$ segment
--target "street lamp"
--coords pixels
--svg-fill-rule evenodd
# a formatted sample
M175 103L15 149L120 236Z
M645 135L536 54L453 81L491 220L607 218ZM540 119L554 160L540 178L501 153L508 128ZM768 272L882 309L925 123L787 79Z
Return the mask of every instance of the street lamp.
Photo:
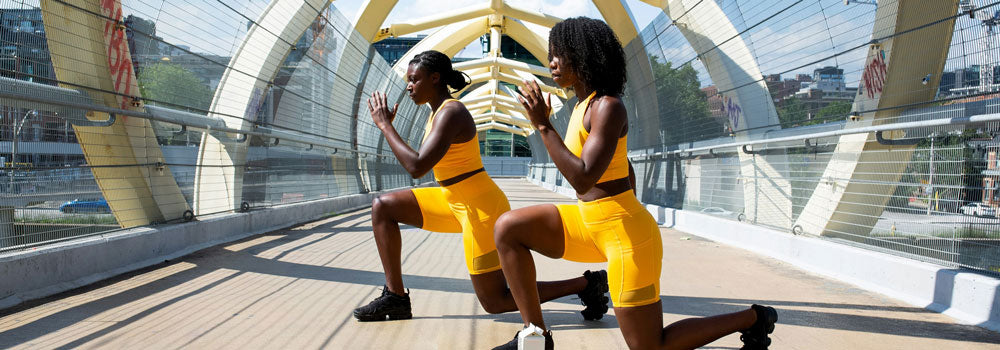
M37 116L38 114L37 110L30 110L18 121L14 120L11 157L11 169L8 173L10 184L10 192L13 193L15 184L14 168L17 162L18 144L19 135L23 127L29 116Z

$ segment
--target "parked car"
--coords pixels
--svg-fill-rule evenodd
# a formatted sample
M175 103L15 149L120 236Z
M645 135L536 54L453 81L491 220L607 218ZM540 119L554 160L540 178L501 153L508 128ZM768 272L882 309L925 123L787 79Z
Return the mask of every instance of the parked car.
M732 216L734 212L718 207L707 207L700 210L701 214L702 213L721 216Z
M106 200L102 198L98 199L76 199L66 202L59 206L59 210L64 213L110 213L111 211L109 206Z
M996 209L983 203L975 202L964 205L959 208L959 212L965 215L982 216L989 216L991 217L996 216Z

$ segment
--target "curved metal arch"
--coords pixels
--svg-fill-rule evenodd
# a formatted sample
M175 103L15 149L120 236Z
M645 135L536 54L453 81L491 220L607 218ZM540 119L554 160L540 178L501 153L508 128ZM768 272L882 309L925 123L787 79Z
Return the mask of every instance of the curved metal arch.
M593 0L592 2L602 15L605 21L617 35L622 44L624 45L630 42L638 36L638 30L631 12L625 0Z
M492 129L497 130L503 131L514 134L522 136L528 136L528 132L522 129L494 122L490 122L485 124L477 125L477 131L484 131Z
M393 68L400 76L405 75L406 66L409 61L419 53L428 50L437 50L453 58L458 52L478 37L489 32L489 24L488 17L482 17L450 24L441 28L432 34L426 37L422 40L397 61Z
M519 43L526 49L538 60L542 63L544 67L548 67L549 63L548 54L548 34L546 31L543 35L528 27L518 20L509 20L504 22L504 33Z
M469 74L473 84L488 82L468 95L474 97L486 95L495 100L500 92L499 81L518 85L525 79L538 80L534 75L548 76L548 41L546 32L526 26L523 21L534 23L549 29L562 19L509 5L503 0L492 0L447 13L395 24L379 29L397 1L377 1L367 0L355 21L356 28L362 36L372 42L388 36L396 36L437 27L441 28L417 44L399 60L393 68L400 76L405 74L406 64L416 53L434 49L453 57L461 49L481 35L488 33L496 37L502 32L525 47L544 66L534 66L497 57L489 57L462 65L457 65L457 69L463 69ZM639 35L626 1L592 0L610 27L616 32L623 43L628 42ZM542 84L543 90L566 100L569 92ZM502 104L495 101L489 105L494 111L498 105L510 109L518 109L516 99L514 103Z
M374 42L380 30L381 26L385 21L388 15L398 2L398 0L366 0L352 23L356 31L369 42Z
M485 57L483 58L454 64L454 69L468 72L470 70L494 67L498 67L515 71L522 71L541 76L551 77L551 73L547 68L501 57Z
M245 119L231 116L242 116L253 99L267 93L269 83L277 73L284 59L300 36L304 33L319 14L316 9L325 9L331 0L273 0L256 21L257 25L251 27L222 77L211 104L210 113L218 113L228 128L247 129L253 126ZM242 199L242 188L244 167L238 166L246 161L247 143L230 144L206 131L203 135L197 159L194 196L194 210L196 214L238 209ZM260 52L267 52L262 58Z

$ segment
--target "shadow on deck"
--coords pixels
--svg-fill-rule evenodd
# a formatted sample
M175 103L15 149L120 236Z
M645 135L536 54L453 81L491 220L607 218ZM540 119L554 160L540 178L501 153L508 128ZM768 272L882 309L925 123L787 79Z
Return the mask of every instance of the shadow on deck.
M371 232L370 211L361 210L203 250L185 257L16 308L0 311L0 348L206 348L487 349L509 340L521 323L518 314L488 315L480 308L467 277L459 235L430 233L410 226L403 229L403 267L414 305L414 320L362 324L351 318L351 310L377 297L384 280ZM735 311L755 302L773 305L779 310L779 324L775 332L773 349L837 349L856 348L935 349L939 348L994 349L1000 342L1000 334L972 326L959 325L947 316L910 306L745 251L663 228L664 256L661 293L665 321ZM625 347L612 313L600 321L582 321L578 300L567 297L545 304L543 308L561 349L613 349ZM515 207L570 200L518 179L497 179ZM538 256L539 280L570 278L603 265L551 260ZM709 349L739 349L738 336L731 335L705 347Z

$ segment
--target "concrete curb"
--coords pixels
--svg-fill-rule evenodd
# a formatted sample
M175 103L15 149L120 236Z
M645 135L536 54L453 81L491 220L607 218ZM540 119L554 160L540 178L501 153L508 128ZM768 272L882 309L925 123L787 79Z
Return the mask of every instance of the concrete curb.
M718 242L737 247L787 262L805 270L849 283L870 291L882 294L892 298L950 316L961 322L1000 332L1000 279L853 246L813 237L797 236L790 233L704 214L647 204L647 209L661 225ZM533 183L570 197L560 188L529 179Z
M370 206L374 197L384 192L373 192L278 206L245 213L231 213L202 216L193 222L153 227L142 227L87 237L41 247L31 250L0 255L0 305L0 309L12 307L29 300L41 298L90 284L111 277L181 257L202 249L318 219L335 212L354 210Z

